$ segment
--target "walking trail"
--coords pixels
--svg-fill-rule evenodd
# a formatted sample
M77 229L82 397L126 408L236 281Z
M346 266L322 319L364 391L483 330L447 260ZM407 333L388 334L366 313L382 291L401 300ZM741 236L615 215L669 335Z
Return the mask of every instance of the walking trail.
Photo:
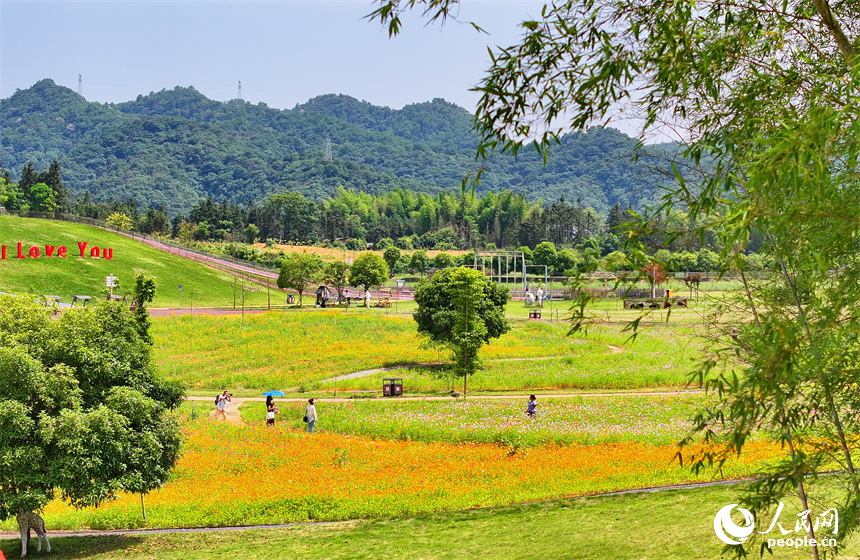
M572 393L548 393L540 394L540 398L592 398L616 396L621 397L661 396L685 394L699 394L703 392L699 389L678 390L636 392L632 391L614 392ZM530 391L522 391L514 394L496 395L468 395L467 400L523 400L523 395ZM448 401L455 400L450 396L404 396L391 399L379 399L383 402L397 403L412 400L444 400ZM265 402L265 397L234 397L232 404L237 408L246 402ZM354 402L352 398L336 397L320 397L316 396L315 401L338 402ZM308 398L302 397L277 397L278 402L306 402ZM198 402L203 401L213 401L209 396L186 396L187 400ZM230 417L228 409L228 422ZM463 400L462 396L457 398ZM216 419L220 420L220 416Z
M226 422L237 425L242 425L241 415L239 411L239 408L244 401L239 399L234 398L227 406L225 411L226 415ZM222 417L217 410L213 408L209 415L210 420L217 421L223 421ZM200 401L201 397L189 397L189 400ZM213 401L213 399L207 397L202 399Z

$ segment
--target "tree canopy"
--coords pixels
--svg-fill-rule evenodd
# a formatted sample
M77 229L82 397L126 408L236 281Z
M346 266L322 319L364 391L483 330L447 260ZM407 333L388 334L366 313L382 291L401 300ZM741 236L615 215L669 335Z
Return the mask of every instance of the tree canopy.
M369 290L373 286L381 285L388 280L388 268L384 259L375 253L369 252L365 252L358 256L354 261L349 271L349 284L354 287L363 286L365 290Z
M454 352L456 371L465 377L479 369L478 350L493 338L498 338L509 330L509 324L503 313L509 296L507 287L492 282L480 272L470 268L445 268L436 272L431 279L420 281L415 293L415 300L418 306L413 316L418 326L418 332L428 337L431 341L448 346Z
M226 103L210 100L194 89L181 87L145 95L123 104L89 103L71 90L45 79L0 101L0 162L16 172L29 163L46 170L55 157L63 166L63 181L55 198L61 211L66 211L68 189L78 196L89 190L95 202L133 198L155 207L162 205L171 215L187 213L191 206L208 197L244 205L254 201L260 205L268 196L292 190L313 201L333 196L339 187L375 194L401 190L431 195L456 188L474 166L474 151L481 137L472 130L472 116L464 109L438 99L394 110L375 106L344 95L324 95L287 111L234 100ZM539 199L555 200L563 196L603 211L616 202L638 206L655 198L649 166L630 162L628 156L637 142L616 130L597 130L568 136L558 148L558 158L545 169L538 154L525 154L517 160L504 154L494 159L492 171L486 171L480 193L511 189L535 202ZM21 181L26 196L32 183L53 184L31 167L30 179ZM326 133L331 140L332 162L323 156ZM424 209L425 223L433 217ZM663 164L661 173L671 171Z
M0 295L0 465L0 520L12 518L20 512L41 511L57 494L75 507L94 506L112 498L118 491L147 492L165 483L180 454L180 436L178 424L171 412L179 406L183 393L181 388L158 379L150 359L150 346L140 337L135 319L125 306L115 303L67 310L54 320L49 309L27 298Z
M308 253L290 253L284 258L277 281L277 286L282 289L292 289L297 291L299 296L299 303L301 306L303 293L307 285L317 281L321 278L323 265L321 260L318 256Z

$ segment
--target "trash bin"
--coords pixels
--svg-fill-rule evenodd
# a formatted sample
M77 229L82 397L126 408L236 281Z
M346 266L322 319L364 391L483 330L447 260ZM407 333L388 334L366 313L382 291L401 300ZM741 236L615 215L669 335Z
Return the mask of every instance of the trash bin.
M289 294L287 298L287 303L289 304L293 304L295 301L295 297L293 294Z
M403 385L402 378L383 378L383 396L402 396L403 392Z

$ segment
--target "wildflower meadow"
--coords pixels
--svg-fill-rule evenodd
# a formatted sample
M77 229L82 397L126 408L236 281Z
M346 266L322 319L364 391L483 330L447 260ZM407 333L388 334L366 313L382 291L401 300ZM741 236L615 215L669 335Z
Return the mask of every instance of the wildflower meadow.
M744 455L724 467L722 473L710 472L697 476L673 460L677 447L628 441L575 445L542 444L515 452L495 444L398 441L325 432L311 435L282 425L273 429L258 425L235 426L198 419L185 425L185 449L175 473L163 488L143 496L148 516L144 524L140 495L128 494L98 508L75 510L56 500L43 513L48 526L58 529L116 529L138 527L181 527L260 524L360 518L382 518L492 506L653 486L751 475L779 446L766 442L752 442ZM11 529L9 521L2 528Z

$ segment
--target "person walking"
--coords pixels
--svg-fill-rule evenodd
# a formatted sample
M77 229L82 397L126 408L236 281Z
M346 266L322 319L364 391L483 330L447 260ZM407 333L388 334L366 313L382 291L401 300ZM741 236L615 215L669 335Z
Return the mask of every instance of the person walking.
M530 418L534 418L536 414L536 397L533 393L531 396L530 394L527 410L527 416Z
M229 402L231 402L231 395L225 390L222 395L219 395L216 402L216 410L222 415L223 421L227 422L226 413L226 409Z
M306 412L305 417L308 424L308 433L313 433L314 426L317 419L317 414L316 409L314 403L315 399L311 398L308 402L309 403L306 407Z

